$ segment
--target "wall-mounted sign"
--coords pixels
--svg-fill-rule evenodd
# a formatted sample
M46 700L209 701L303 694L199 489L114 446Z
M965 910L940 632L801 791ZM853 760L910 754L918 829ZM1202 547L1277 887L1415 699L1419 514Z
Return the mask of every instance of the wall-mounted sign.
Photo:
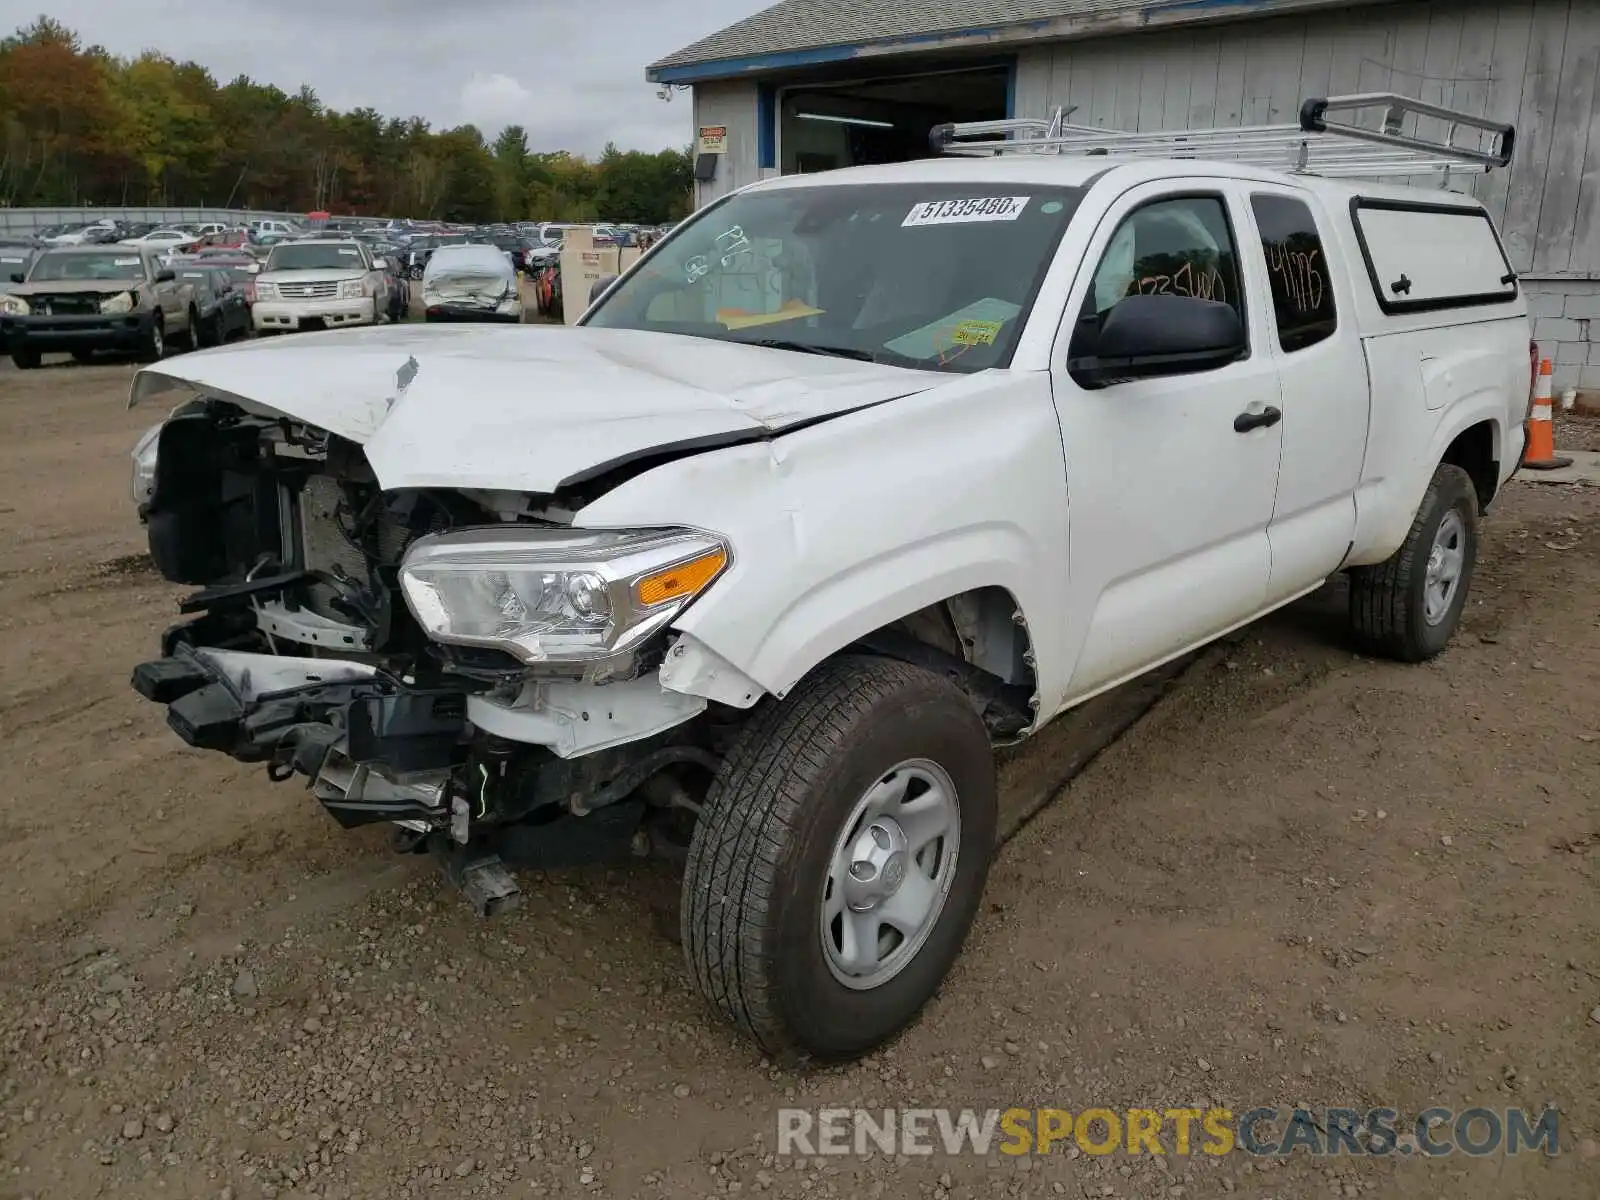
M703 126L698 128L698 152L702 154L723 154L726 150L727 130L725 126Z

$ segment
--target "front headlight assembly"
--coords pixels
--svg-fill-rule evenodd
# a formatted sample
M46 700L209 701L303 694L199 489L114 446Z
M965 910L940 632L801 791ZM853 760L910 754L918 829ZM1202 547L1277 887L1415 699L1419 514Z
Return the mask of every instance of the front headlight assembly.
M132 293L126 291L102 300L99 307L102 314L119 314L132 312L134 305L134 297Z
M366 296L365 283L359 279L343 281L341 288L341 297L349 299L357 299Z
M30 314L30 305L21 297L12 295L0 294L0 315L23 316Z
M579 669L595 683L619 674L640 646L663 628L731 564L731 549L725 541L709 534L683 529L589 531L508 526L425 536L412 545L401 567L401 584L408 606L429 637L440 643L501 650L530 666L549 665Z

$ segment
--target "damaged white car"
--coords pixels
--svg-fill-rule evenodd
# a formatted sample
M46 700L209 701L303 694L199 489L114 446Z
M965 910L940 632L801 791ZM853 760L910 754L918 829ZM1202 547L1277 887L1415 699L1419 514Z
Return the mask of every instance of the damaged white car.
M997 836L995 745L1017 741L1068 707L1352 571L1352 617L1364 647L1414 661L1443 649L1468 595L1479 515L1517 463L1530 388L1526 310L1486 213L1463 197L1401 207L1396 195L1220 164L1029 156L904 164L768 180L701 210L606 290L576 328L391 327L221 348L141 370L132 397L176 406L135 450L133 490L161 573L199 588L135 682L182 738L302 782L340 823L395 822L404 848L432 852L483 910L516 894L507 868L664 854L686 860L681 927L692 978L708 1000L778 1056L852 1057L878 1045L913 1018L943 980L973 921ZM1400 273L1415 284L1416 305L1377 289ZM1286 244L1316 272L1282 269Z
M517 323L521 321L523 313L516 272L510 254L492 245L442 246L432 254L423 275L422 290L426 321L485 322Z

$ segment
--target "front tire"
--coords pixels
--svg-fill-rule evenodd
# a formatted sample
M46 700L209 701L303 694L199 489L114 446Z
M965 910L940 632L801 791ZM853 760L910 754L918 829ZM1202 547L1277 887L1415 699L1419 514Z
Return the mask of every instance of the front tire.
M1436 469L1404 543L1396 553L1383 563L1350 571L1350 615L1358 646L1368 654L1414 664L1433 658L1445 648L1458 625L1467 599L1477 555L1479 510L1476 490L1470 476L1460 467L1444 463Z
M12 350L10 357L15 367L20 370L37 369L41 364L41 354L38 350L20 349Z
M995 843L998 791L990 740L969 699L949 681L924 669L884 658L848 657L830 661L746 724L713 784L691 842L681 901L683 940L692 980L705 998L776 1059L842 1060L864 1055L912 1022L937 989L960 951L977 910Z
M166 344L162 317L158 312L154 318L139 353L140 360L147 362L157 362L166 356Z

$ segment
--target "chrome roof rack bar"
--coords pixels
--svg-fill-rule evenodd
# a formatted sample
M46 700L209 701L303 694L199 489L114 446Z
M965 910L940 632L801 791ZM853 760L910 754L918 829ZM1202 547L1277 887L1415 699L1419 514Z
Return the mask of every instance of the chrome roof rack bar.
M1515 140L1514 126L1391 93L1369 93L1305 100L1298 123L1216 129L1149 132L1127 132L1067 123L1068 110L1057 109L1050 121L1028 118L940 125L932 130L929 141L937 151L951 155L1064 154L1129 158L1180 158L1239 162L1278 170L1335 177L1403 176L1432 173L1483 172L1510 164ZM1439 138L1423 136L1423 121L1443 128ZM1375 114L1376 120L1361 121L1363 114Z

